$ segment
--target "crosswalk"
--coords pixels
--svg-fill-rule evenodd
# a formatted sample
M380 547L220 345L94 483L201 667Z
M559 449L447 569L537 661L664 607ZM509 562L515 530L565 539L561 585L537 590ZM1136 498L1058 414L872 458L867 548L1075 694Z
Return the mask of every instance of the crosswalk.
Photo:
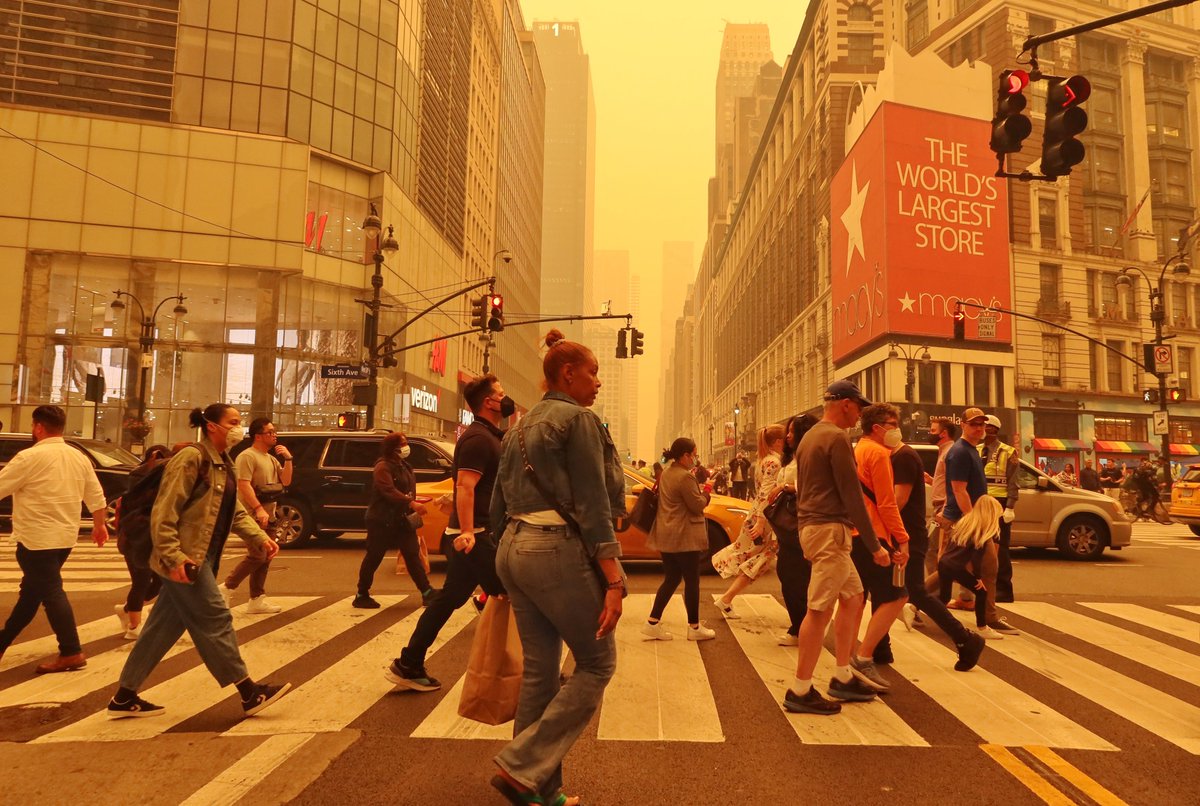
M935 628L892 631L895 662L884 672L893 680L893 693L869 703L849 705L835 718L785 714L786 725L799 743L817 745L925 748L947 743L940 728L948 716L980 744L1118 752L1129 747L1128 729L1112 733L1109 720L1071 710L1078 697L1142 731L1138 743L1156 738L1200 756L1200 609L1199 605L1084 601L1067 605L1025 601L1003 607L1023 634L990 643L978 668L967 674L952 672L955 650ZM224 736L272 737L263 754L295 752L309 736L341 731L384 702L394 688L382 677L383 666L407 641L421 612L414 596L379 596L381 610L355 610L344 597L277 596L280 614L251 616L242 604L232 610L243 656L256 677L270 679L284 669L297 687L277 706L255 719L240 720L232 689L219 689L189 643L179 643L167 657L191 661L172 664L173 673L141 693L147 700L167 707L164 716L141 720L107 720L101 695L113 689L132 644L112 642L119 626L112 616L79 626L90 661L81 672L36 677L17 670L56 652L53 636L15 643L0 661L0 711L91 703L90 710L62 722L49 721L30 743L127 742L187 731L189 721L206 714L205 725L221 721ZM794 674L796 650L775 641L787 614L775 595L743 595L736 604L743 618L728 621L715 642L684 641L684 608L677 596L663 619L677 632L675 641L644 641L639 630L653 596L632 594L618 629L619 662L597 721L598 741L722 743L729 728L719 694L735 689L740 700L774 712ZM476 616L470 607L456 611L430 652L430 670L449 681L442 693L413 698L433 706L409 735L413 740L494 741L511 737L512 725L484 726L457 716L462 671L440 666L439 651L450 642L469 644ZM303 673L304 661L335 640L351 648ZM833 675L833 658L825 652L815 678L823 682ZM719 659L722 668L744 668L747 673L717 680L713 668Z
M1196 551L1200 551L1200 537L1193 534L1187 526L1180 524L1163 524L1143 522L1135 524L1133 534L1131 548L1135 549L1156 548L1169 548Z

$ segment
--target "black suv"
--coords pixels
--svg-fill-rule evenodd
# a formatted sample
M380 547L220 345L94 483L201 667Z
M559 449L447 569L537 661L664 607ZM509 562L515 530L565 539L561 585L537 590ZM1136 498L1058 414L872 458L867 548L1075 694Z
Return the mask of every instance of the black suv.
M110 505L109 525L112 529L111 503L126 492L130 473L139 463L138 458L119 446L103 441L65 436L65 441L77 449L88 458L103 488L106 500ZM31 434L3 433L0 437L0 468L6 465L17 453L33 444ZM0 531L11 532L12 498L8 497L0 501ZM81 519L87 522L90 529L91 517L81 502Z
M278 502L276 515L280 524L277 539L282 547L299 546L315 536L335 537L347 531L365 530L365 513L369 500L373 467L379 456L380 443L387 432L360 432L342 431L308 432L278 432L278 443L287 447L294 457L294 472L292 482ZM449 480L452 474L453 444L413 435L408 438L411 451L409 460L419 484ZM250 446L252 440L246 439L230 452L235 457Z

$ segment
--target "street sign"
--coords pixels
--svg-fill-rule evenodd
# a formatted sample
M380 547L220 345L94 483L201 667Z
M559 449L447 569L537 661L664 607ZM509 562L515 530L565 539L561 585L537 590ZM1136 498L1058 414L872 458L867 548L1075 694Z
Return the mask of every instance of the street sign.
M1163 436L1169 433L1168 416L1168 412L1164 410L1153 412L1153 433L1157 436Z
M362 379L368 376L361 365L343 364L336 364L334 365L321 365L320 372L321 379Z
M1173 372L1173 351L1171 345L1160 344L1154 346L1153 352L1154 362L1154 372L1157 374L1169 374Z
M992 339L996 338L996 327L998 319L998 314L985 311L979 314L978 319L978 338L983 339Z

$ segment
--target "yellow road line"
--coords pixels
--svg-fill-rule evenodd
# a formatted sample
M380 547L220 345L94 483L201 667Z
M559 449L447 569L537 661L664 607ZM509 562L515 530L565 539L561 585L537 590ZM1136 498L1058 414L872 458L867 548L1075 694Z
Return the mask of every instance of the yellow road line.
M1074 802L1021 761L1004 746L984 744L980 748L1049 806L1075 806Z
M1027 746L1023 748L1095 801L1100 806L1127 806L1123 800L1049 749L1042 746Z

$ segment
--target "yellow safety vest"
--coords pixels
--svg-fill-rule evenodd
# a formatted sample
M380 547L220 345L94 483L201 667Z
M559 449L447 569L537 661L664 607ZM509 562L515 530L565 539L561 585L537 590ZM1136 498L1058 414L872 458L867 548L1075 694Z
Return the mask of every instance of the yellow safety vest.
M985 462L984 469L987 485L987 494L995 498L1006 499L1008 495L1007 473L1009 460L1015 453L1015 448L1004 443L1000 442L990 454L989 459ZM981 453L985 450L986 446L981 443L980 449Z

